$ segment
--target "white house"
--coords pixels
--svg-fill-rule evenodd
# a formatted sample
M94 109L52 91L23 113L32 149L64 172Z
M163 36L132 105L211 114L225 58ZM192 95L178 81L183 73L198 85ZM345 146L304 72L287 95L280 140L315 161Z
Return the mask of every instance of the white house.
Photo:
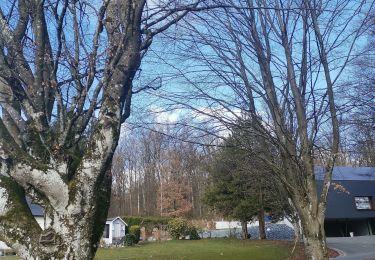
M122 240L126 233L126 226L128 226L120 217L117 217L113 218L108 218L106 222L102 238L104 242L108 245L116 244Z

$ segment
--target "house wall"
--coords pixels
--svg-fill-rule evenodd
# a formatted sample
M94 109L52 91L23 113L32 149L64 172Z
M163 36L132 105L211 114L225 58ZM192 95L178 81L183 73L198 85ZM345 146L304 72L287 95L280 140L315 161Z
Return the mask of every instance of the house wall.
M102 237L103 242L107 245L111 245L112 243L112 221L106 221L106 224L110 225L109 226L109 236L108 238Z
M117 219L112 222L112 233L114 238L121 238L125 236L125 226L124 222L119 219Z
M215 221L215 229L219 230L222 229L241 229L241 222L237 221ZM284 224L292 228L294 228L292 223L286 218L283 218L283 219L277 222L277 224ZM249 222L247 223L247 227L259 226L259 221L257 220L255 221Z
M237 221L216 221L215 224L216 229L226 229L241 228L241 223Z
M326 219L349 219L353 220L358 219L366 219L375 218L375 210L360 210L356 209L355 204L354 198L357 196L366 196L375 198L375 181L340 180L333 180L335 184L330 187L330 191L328 195L327 202ZM322 189L322 181L317 181L317 189L319 193ZM341 188L336 188L339 184Z

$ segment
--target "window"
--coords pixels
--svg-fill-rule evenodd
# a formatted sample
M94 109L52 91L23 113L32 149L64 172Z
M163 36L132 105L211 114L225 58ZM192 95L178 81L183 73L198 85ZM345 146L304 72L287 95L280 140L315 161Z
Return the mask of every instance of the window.
M356 209L361 210L371 210L372 208L371 198L367 196L355 197L355 203Z
M104 230L103 234L103 238L109 238L109 224L106 224Z

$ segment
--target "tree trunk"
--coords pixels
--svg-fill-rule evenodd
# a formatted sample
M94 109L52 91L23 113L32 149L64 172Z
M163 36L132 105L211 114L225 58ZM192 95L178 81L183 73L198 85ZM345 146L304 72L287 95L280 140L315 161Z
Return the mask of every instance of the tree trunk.
M317 219L311 219L307 225L305 224L303 229L304 231L304 238L305 236L304 243L308 254L311 260L324 260L328 259L328 252L325 238L324 229L324 224L320 223Z
M308 257L312 260L328 260L328 253L325 235L324 224L324 213L317 210L312 210L315 208L314 203L315 202L317 203L317 198L314 198L316 201L313 201L307 204L305 199L305 205L302 201L299 205L296 205L296 207L299 212L302 230L304 237L304 242Z
M265 225L264 214L264 210L262 207L259 211L258 215L259 227L259 239L264 240L262 239L266 239Z
M258 214L259 232L259 239L264 240L262 239L266 239L265 224L264 208L263 195L262 180L260 180L261 186L260 184L259 197L259 210Z
M299 220L293 219L292 218L291 222L293 226L294 232L294 237L295 235L294 239L296 243L299 242L301 242L301 235L302 231L299 223Z
M4 176L0 176L0 191L3 198L7 199L9 203L0 209L0 231L2 240L15 250L21 259L35 260L60 259L88 260L93 259L98 247L99 241L103 233L105 221L109 205L112 178L109 170L102 174L102 179L96 181L101 185L95 186L87 186L86 189L72 191L69 196L61 197L60 201L53 201L54 197L50 197L50 204L44 204L45 219L44 230L40 228L31 213L26 203L24 189L9 178ZM52 187L55 191L64 192L64 188L56 179ZM102 164L102 170L108 168ZM23 216L17 219L16 215ZM36 170L32 171L35 175ZM17 221L14 220L16 216Z
M247 221L241 221L242 235L242 239L248 239L249 236L247 228Z

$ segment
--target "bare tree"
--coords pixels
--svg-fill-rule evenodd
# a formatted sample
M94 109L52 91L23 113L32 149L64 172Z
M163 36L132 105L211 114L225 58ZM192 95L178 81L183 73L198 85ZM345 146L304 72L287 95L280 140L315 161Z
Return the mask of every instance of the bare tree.
M171 130L165 130L160 128L141 129L129 127L125 130L115 154L112 167L113 181L113 193L109 215L160 215L192 217L202 217L203 213L201 199L207 178L205 164L207 157L199 145L188 143L174 138ZM183 136L179 127L179 137Z
M345 84L351 86L342 94L346 102L344 108L350 112L344 114L342 122L344 127L343 132L347 135L345 148L350 156L350 163L363 166L375 166L375 87L374 68L375 62L374 57L375 35L375 17L373 13L371 15L371 29L368 34L366 47L364 45L362 57L355 62L352 67L353 69L348 80Z
M93 259L102 233L108 207L111 188L110 166L120 133L120 125L129 117L132 94L140 90L132 90L132 83L143 58L155 35L166 30L198 6L201 1L188 1L183 4L177 1L116 0L91 1L81 0L5 0L0 3L0 155L0 239L15 249L22 259ZM44 208L45 224L43 229L39 227L26 203L25 195Z
M362 35L368 29L369 13L373 6L373 1L267 1L213 1L222 4L222 9L197 14L182 24L186 29L179 34L168 36L179 41L176 48L179 52L181 63L171 65L187 88L186 93L177 92L172 95L163 94L159 96L179 108L184 107L212 120L216 120L217 124L226 128L232 127L244 112L251 115L256 124L246 130L274 144L281 158L279 165L265 156L260 157L272 168L288 193L301 221L307 251L311 259L328 259L324 228L324 221L327 195L331 182L332 170L339 151L339 123L337 115L337 102L335 98L339 80L347 65L357 56L355 51ZM323 189L319 194L316 188L314 168L315 160L320 153L325 153L325 176ZM329 142L319 142L322 137L328 137ZM188 103L187 98L194 101Z

